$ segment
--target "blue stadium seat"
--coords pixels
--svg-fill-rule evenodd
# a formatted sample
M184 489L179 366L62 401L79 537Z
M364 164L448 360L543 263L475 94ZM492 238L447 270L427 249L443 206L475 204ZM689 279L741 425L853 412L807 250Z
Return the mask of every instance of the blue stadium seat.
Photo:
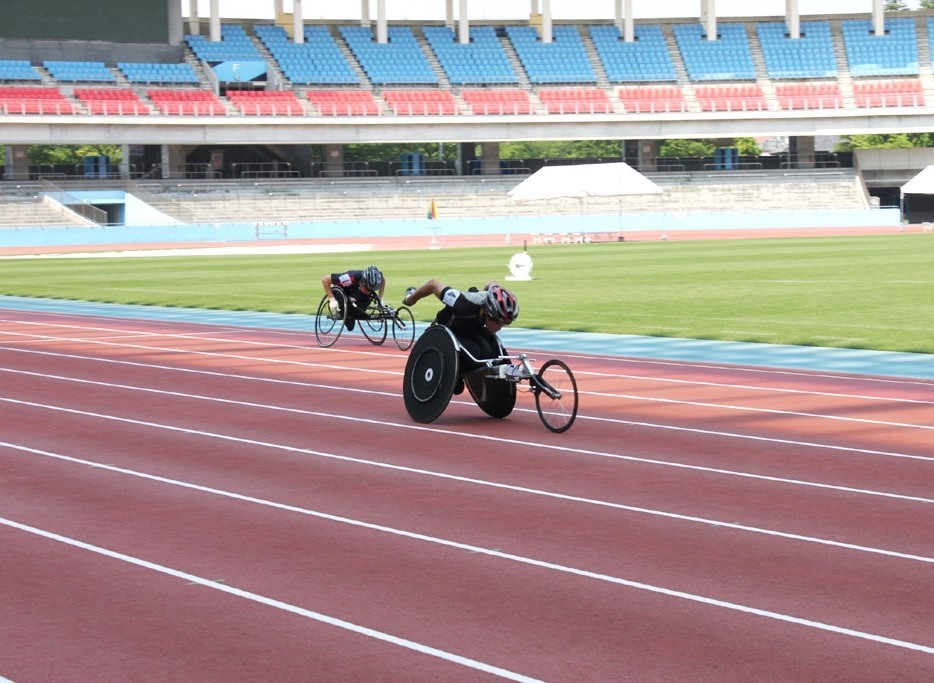
M557 83L596 83L596 77L585 50L576 26L561 26L553 26L553 41L549 43L541 42L537 28L529 26L507 26L505 30L532 84Z
M766 65L768 76L775 79L837 77L838 71L833 45L830 25L828 21L805 21L800 24L801 37L794 39L789 38L785 22L762 22L757 25L757 31Z
M623 40L619 30L616 26L594 25L589 27L590 34L610 82L620 82L677 81L677 76L660 25L635 25L635 41L627 42Z
M41 75L34 68L29 61L23 60L0 60L0 80L5 81L37 81L41 80Z
M212 41L207 37L199 35L186 35L185 40L198 59L210 63L215 63L229 61L265 61L240 24L222 24L221 29L221 41Z
M293 83L310 84L346 84L359 85L360 80L325 26L317 25L305 26L304 31L305 43L296 43L291 40L283 27L261 24L254 27L255 32L273 56L284 76Z
M487 26L472 27L470 31L470 42L465 44L459 43L454 31L449 27L425 26L424 34L437 57L449 81L454 84L517 84L518 80L514 70L500 44L494 28Z
M432 69L409 27L403 26L389 26L388 31L389 43L377 43L370 28L362 26L340 26L340 33L371 81L376 84L438 84L438 78Z
M192 67L186 63L147 63L121 62L116 65L131 83L162 83L183 84L187 83L196 84L200 83L200 79Z
M873 30L872 20L851 19L841 21L842 33L850 72L853 77L868 76L919 75L919 60L914 19L885 19L885 34L876 36Z
M689 77L691 81L714 80L754 80L756 76L744 24L734 23L719 23L717 40L707 40L703 26L697 23L674 25L674 34Z
M115 82L116 78L107 68L103 62L65 61L44 61L43 66L48 70L52 77L58 81L81 82Z

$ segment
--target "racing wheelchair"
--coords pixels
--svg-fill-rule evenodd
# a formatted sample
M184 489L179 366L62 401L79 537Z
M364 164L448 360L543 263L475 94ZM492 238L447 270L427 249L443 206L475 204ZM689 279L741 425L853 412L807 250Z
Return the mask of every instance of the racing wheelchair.
M408 415L418 423L431 423L441 415L449 403L460 380L478 406L491 417L500 418L508 416L515 407L518 388L527 381L527 391L533 394L538 415L546 428L557 434L568 430L576 418L578 407L578 392L575 378L567 365L558 359L547 360L536 373L526 353L510 357L497 337L498 356L487 359L476 359L459 341L448 327L435 323L428 327L418 340L409 355L404 372L403 396ZM500 367L509 364L511 372L502 377Z
M333 287L330 294L337 302L337 312L331 312L328 295L323 297L318 307L315 320L315 334L320 347L330 347L335 343L345 328L345 323L349 317L354 317L362 333L372 344L379 345L384 344L391 326L393 339L399 349L405 352L412 344L415 337L415 323L413 313L405 305L397 309L383 302L375 292L366 308L361 310L353 300L349 298L341 288Z

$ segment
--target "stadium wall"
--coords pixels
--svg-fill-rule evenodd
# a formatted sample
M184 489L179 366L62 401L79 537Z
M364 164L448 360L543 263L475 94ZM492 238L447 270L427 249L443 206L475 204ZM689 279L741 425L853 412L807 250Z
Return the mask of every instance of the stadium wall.
M679 231L817 228L895 227L902 223L899 209L873 209L869 210L695 212L573 216L528 216L481 218L451 218L436 220L297 221L288 223L266 241L325 239L363 239L381 237L420 237L431 234L463 235L578 233L586 234L604 233L675 232ZM224 224L152 225L81 227L51 227L9 228L2 230L4 247L26 247L128 244L167 244L245 242L256 242L260 233L269 234L263 223L244 222Z
M108 41L116 43L170 43L171 19L180 23L180 3L176 0L41 0L1 0L0 5L0 37L35 40L67 40Z

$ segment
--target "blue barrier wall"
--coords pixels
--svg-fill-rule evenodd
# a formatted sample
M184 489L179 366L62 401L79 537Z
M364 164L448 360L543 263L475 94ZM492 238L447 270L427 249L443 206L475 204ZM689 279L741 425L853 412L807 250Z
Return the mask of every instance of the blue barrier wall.
M628 232L789 228L868 227L895 227L901 224L900 210L896 208L865 210L719 212L541 216L421 219L412 220L298 221L287 223L281 234L265 239L340 239L378 237L420 237L435 231L447 235L520 233L578 232L585 233ZM9 247L165 243L215 242L219 243L257 240L257 222L237 223L148 225L0 228L0 246Z

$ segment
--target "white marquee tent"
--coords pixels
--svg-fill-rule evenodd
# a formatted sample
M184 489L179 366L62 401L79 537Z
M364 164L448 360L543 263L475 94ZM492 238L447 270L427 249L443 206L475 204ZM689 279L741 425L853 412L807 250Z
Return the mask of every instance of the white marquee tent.
M511 200L521 202L562 198L562 197L581 198L596 196L613 196L663 193L663 189L624 162L611 163L552 166L544 167L520 183L507 193Z

